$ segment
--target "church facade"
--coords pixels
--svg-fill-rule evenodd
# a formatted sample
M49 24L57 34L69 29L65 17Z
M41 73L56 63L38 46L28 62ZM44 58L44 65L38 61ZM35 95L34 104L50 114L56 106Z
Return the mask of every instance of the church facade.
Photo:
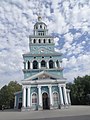
M62 57L62 53L59 53L54 50L54 38L50 35L48 35L48 31L47 26L44 22L43 23L41 17L38 17L38 20L34 26L33 35L30 35L29 38L29 46L30 52L26 53L28 54L23 54L24 63L24 67L23 71L24 75L24 79L22 81L22 91L16 92L15 95L15 101L14 108L16 109L20 109L20 107L22 111L38 110L49 109L57 109L64 108L68 107L71 103L70 98L70 90L66 89L66 80L63 76Z

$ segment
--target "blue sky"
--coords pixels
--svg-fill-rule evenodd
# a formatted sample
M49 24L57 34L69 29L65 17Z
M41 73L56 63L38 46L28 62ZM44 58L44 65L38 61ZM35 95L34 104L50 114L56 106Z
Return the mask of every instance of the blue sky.
M90 75L90 0L41 0L42 5L41 12L42 16L42 20L48 25L49 33L49 34L53 35L55 42L55 50L63 53L63 59L64 75L67 79L67 81L71 81L78 76ZM40 0L0 0L0 87L1 87L6 84L8 84L8 82L12 80L16 80L19 82L23 79L23 75L22 71L23 67L23 60L22 55L23 53L27 53L29 50L28 44L29 42L28 36L33 33L33 26L37 20L38 9L38 5L40 2Z

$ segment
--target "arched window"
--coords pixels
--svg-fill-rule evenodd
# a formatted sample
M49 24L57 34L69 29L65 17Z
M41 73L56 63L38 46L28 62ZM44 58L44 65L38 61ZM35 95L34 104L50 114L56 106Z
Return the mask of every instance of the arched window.
M34 39L34 43L36 43L36 39Z
M41 67L46 67L46 63L43 59L41 62Z
M59 61L58 60L56 61L57 67L59 67Z
M39 43L41 43L41 39L39 39Z
M36 29L38 29L38 26L36 26Z
M40 28L42 28L42 25L40 25Z
M49 68L53 68L54 64L52 60L50 60L49 63Z
M58 104L59 100L58 94L59 93L55 92L53 94L53 102L54 104Z
M44 42L45 44L45 40L44 38Z
M51 43L51 40L49 38L48 42Z
M32 95L32 104L36 104L37 102L37 95L38 94L34 93Z
M30 69L30 62L28 60L28 69Z
M38 63L35 59L35 61L33 61L33 69L38 69Z

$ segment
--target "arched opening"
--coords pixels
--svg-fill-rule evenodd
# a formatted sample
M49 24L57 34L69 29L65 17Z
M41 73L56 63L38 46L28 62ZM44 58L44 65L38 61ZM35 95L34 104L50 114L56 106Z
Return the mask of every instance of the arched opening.
M50 38L49 40L48 40L50 44L51 42Z
M30 62L28 60L28 69L30 69Z
M50 60L49 63L49 68L53 68L54 65L52 64L54 64L52 60Z
M49 98L47 93L43 93L42 95L43 105L43 109L50 109L50 103Z
M42 28L42 25L40 25L40 28Z
M44 38L44 42L45 44L45 40Z
M56 61L57 67L59 67L59 61L58 60Z
M39 39L39 43L41 43L41 39Z
M33 69L38 69L38 63L35 59L35 61L33 61Z
M37 95L38 94L34 93L32 95L32 104L36 104L37 102Z
M38 26L36 26L36 29L38 29Z
M46 63L43 59L41 62L41 67L46 67Z
M34 39L34 43L36 43L36 39Z
M59 99L58 93L56 92L54 92L53 95L53 103L57 105L58 105Z

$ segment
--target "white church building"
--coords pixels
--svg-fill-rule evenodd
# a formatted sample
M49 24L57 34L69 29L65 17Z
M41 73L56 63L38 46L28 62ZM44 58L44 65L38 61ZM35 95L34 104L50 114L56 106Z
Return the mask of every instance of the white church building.
M24 63L24 67L23 71L24 75L24 79L22 81L22 91L16 92L15 95L15 101L14 108L16 109L20 109L23 111L39 110L52 109L57 109L66 108L71 104L70 97L70 90L66 89L66 81L67 81L63 76L62 57L62 53L59 53L54 50L54 40L53 36L49 35L48 36L48 32L47 25L43 22L42 21L41 17L39 16L37 21L35 25L34 26L33 35L30 35L29 38L29 47L30 51L26 54L23 54Z

